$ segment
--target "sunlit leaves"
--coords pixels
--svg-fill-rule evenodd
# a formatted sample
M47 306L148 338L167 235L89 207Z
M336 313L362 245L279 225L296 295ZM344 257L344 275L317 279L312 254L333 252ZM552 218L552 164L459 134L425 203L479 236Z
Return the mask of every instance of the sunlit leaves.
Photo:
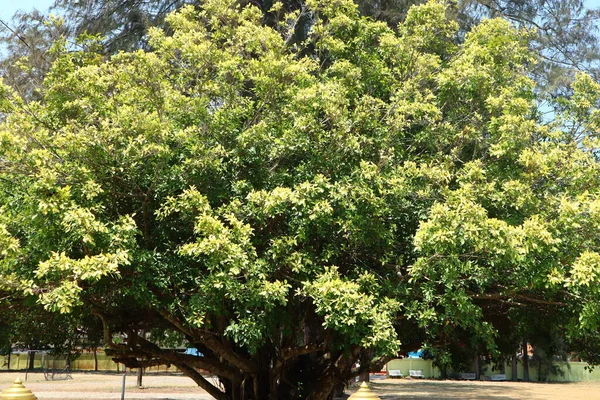
M378 299L369 293L368 287L362 286L369 282L373 282L373 276L365 275L355 282L341 277L336 267L329 267L312 282L305 282L298 293L309 297L315 302L316 312L324 318L323 327L341 332L353 344L360 344L366 347L373 347L385 354L394 354L398 351L399 341L395 339L394 329L390 322L390 317L400 309L400 303L388 298Z

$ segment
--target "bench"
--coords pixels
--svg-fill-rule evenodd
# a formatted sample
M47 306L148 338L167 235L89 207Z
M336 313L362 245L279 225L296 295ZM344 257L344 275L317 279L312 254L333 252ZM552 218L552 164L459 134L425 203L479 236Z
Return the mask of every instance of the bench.
M491 377L490 377L492 381L505 381L506 379L506 374L493 374L495 375L491 375Z
M424 370L409 370L409 373L410 377L415 378L424 378L423 371Z
M388 372L388 376L391 378L403 378L403 375L400 370L389 370Z
M476 378L476 373L461 373L460 375L460 379L465 380L475 380Z

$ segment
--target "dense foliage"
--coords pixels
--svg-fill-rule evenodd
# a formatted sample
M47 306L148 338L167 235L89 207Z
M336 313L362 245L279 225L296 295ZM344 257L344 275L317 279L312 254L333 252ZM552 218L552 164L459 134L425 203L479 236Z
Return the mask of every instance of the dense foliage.
M352 1L307 0L305 11L313 17L304 41L291 40L300 11L287 13L276 3L270 11L276 23L266 25L260 9L231 1L208 0L200 11L188 6L167 18L171 31L150 30L148 44L152 50L120 53L106 59L97 51L66 51L66 43L55 45L56 60L44 82L40 101L25 101L5 85L0 106L7 119L0 128L0 290L38 299L50 311L98 316L104 326L104 341L118 359L131 367L171 362L217 398L326 399L336 385L396 355L403 345L430 343L440 348L455 343L492 354L513 352L532 316L546 320L553 332L594 361L600 319L598 238L600 172L596 156L600 86L585 74L577 77L571 98L560 101L556 125L540 124L536 109L534 85L528 74L535 61L529 48L531 32L516 29L503 19L485 20L459 41L458 25L439 1L412 8L396 31L384 23L360 17ZM199 358L157 346L166 335L170 341L185 340L205 354ZM218 374L224 389L213 386L198 371L202 369ZM517 333L506 344L498 332ZM122 344L112 339L120 332L127 337ZM84 48L99 48L89 36Z
M55 39L61 35L68 38L72 47L77 48L79 35L100 35L103 54L108 54L139 49L149 49L147 32L152 27L170 28L165 19L168 14L186 5L200 6L203 0L55 0L49 12L64 17L63 24L55 17L47 18L46 13L35 10L31 12L18 12L11 21L0 21L0 43L4 44L0 63L0 71L9 85L31 98L37 99L42 77L46 74L55 56L47 52ZM504 18L519 27L530 29L536 33L529 38L531 50L538 55L538 63L530 72L541 91L552 96L570 94L569 87L577 71L585 71L597 80L600 75L597 64L600 57L600 45L596 21L600 10L588 7L586 0L446 0L452 18L459 23L458 40L463 40L466 33L485 18ZM411 5L425 4L426 0L354 0L361 15L385 22L394 30L403 22ZM312 14L302 0L281 0L280 12L299 12L290 41L303 41L313 20ZM272 11L274 0L237 0L240 5L252 4L260 9L265 24L274 28L278 21L277 14ZM552 105L546 103L544 109Z

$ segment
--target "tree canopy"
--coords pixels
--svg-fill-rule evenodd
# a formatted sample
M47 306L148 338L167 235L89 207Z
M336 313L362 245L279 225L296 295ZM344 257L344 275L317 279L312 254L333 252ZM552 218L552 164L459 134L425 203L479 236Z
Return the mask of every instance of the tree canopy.
M597 128L600 86L587 75L578 75L569 98L559 100L561 113L554 124L541 123L536 107L536 90L529 73L537 61L530 49L531 32L501 19L484 20L460 40L459 26L442 2L432 1L411 9L398 29L361 16L352 1L307 0L304 10L287 12L278 2L269 10L275 22L265 22L261 8L231 1L209 0L199 9L186 6L168 17L169 31L153 27L148 34L149 51L122 52L105 58L93 37L82 38L83 51L73 51L62 41L53 48L56 59L44 81L39 101L25 100L6 85L1 87L0 110L6 117L0 128L0 290L36 299L50 311L98 316L104 327L104 341L118 360L132 367L164 363L176 365L217 399L326 399L336 385L395 356L403 347L461 342L492 354L503 352L499 332L517 330L533 315L551 317L550 327L594 363L598 352L600 255L599 251L600 187ZM162 334L199 348L205 357L186 355L156 345ZM290 40L303 11L313 16L304 41ZM216 374L224 385L216 388L199 373L204 369ZM118 332L127 338L121 344L112 339Z
M54 58L47 51L58 36L68 37L74 46L78 46L76 38L82 35L101 35L103 52L107 54L138 49L148 49L148 30L152 27L162 27L169 30L164 18L170 13L186 5L200 6L203 0L156 0L151 2L138 0L55 0L50 11L64 17L64 23L59 23L55 17L51 23L44 22L46 15L38 10L28 13L18 12L11 21L2 21L0 28L0 42L5 43L5 54L0 61L0 70L10 85L34 98L42 79ZM570 94L569 87L577 72L584 71L599 80L598 62L600 58L600 47L597 24L599 10L588 7L585 0L460 0L445 2L450 6L452 16L459 24L459 35L455 38L462 41L467 33L484 18L499 17L536 32L530 36L530 49L539 55L539 62L530 73L538 85L537 89L551 96ZM361 15L385 22L394 30L404 20L410 7L414 5L423 4L426 0L355 0ZM309 26L312 22L312 16L301 0L282 0L281 10L287 12L299 12L300 16L294 24L295 32L289 40L303 40ZM272 10L274 0L237 0L240 5L252 4L261 10L264 24L273 27L277 20ZM543 102L544 110L554 105L552 101Z

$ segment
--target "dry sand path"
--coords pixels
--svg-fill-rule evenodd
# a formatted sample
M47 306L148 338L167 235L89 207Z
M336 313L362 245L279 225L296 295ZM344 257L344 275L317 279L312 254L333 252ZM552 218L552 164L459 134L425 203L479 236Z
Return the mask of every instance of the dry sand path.
M558 383L486 382L418 380L412 379L388 379L371 382L371 388L384 400L455 400L459 399L480 400L600 400L600 382L572 383L568 384ZM42 373L30 373L25 384L40 400L104 400L111 399L120 400L121 392L122 375L114 373L72 373L73 379L65 380L46 381ZM213 398L195 384L191 379L179 374L148 374L143 377L144 389L136 389L136 374L128 374L126 381L126 400L208 400ZM24 372L1 372L0 377L0 390L7 388L18 376L24 381ZM357 388L348 389L347 394L353 393Z
M459 399L480 400L600 400L600 382L562 383L535 383L513 382L467 381L448 381L401 379L388 379L371 382L371 389L378 394L382 400L455 400ZM348 394L353 393L355 389L347 390Z
M122 375L114 373L76 373L72 374L73 379L63 380L46 381L42 373L30 373L24 385L37 396L39 400L61 399L68 400L97 400L114 399L121 400ZM143 377L144 389L137 389L135 374L128 374L126 380L126 400L208 400L213 398L195 384L191 379L181 375L169 374L162 375L148 374ZM26 378L24 372L0 373L0 389L5 390L18 376L22 381Z

